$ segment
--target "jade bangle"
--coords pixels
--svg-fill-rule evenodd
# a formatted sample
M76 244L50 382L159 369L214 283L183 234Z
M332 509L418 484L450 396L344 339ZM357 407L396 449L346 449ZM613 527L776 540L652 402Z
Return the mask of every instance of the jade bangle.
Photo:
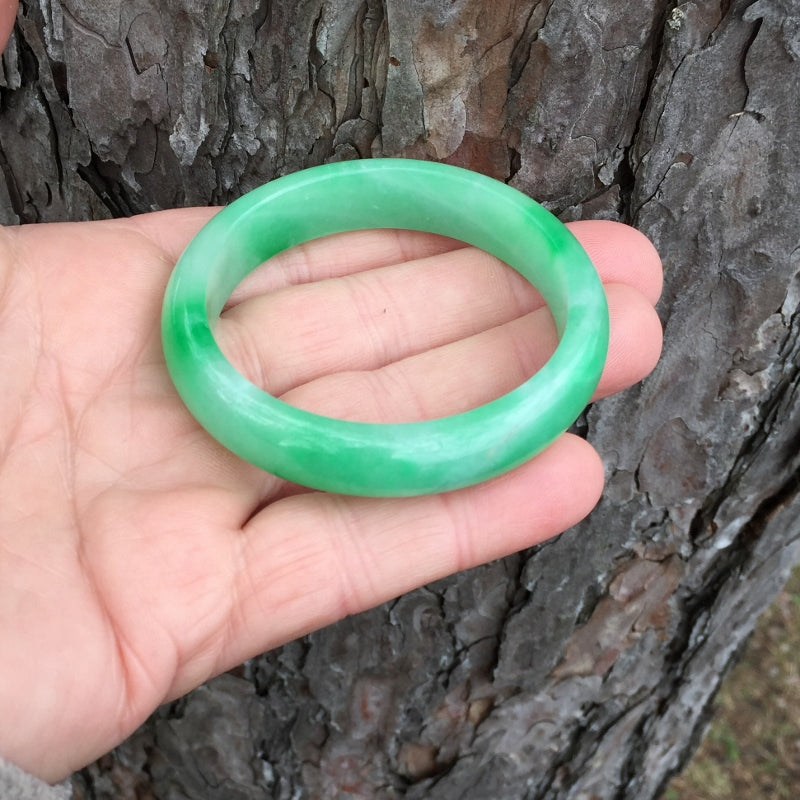
M227 206L198 233L178 261L166 291L162 317L162 337L166 362L174 384L190 412L212 436L242 458L286 480L321 490L363 496L411 496L452 490L490 479L522 464L549 445L574 422L589 401L600 378L608 349L609 321L604 289L588 256L566 227L533 200L507 185L474 172L442 164L402 159L374 159L331 164L305 170L270 182ZM416 423L372 424L340 420L297 409L264 392L237 372L222 353L213 335L213 324L236 285L250 272L276 253L309 240L342 231L379 228L411 229L445 235L487 251L517 270L540 291L555 320L560 342L551 358L533 377L505 396L460 414Z

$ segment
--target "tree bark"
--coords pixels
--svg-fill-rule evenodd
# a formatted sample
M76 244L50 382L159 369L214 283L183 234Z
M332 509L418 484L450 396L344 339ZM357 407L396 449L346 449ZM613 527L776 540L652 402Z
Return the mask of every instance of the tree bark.
M718 686L761 613L798 560L800 465L798 302L800 147L795 140L800 79L800 13L794 0L729 0L688 2L595 0L305 0L299 2L166 0L28 0L23 5L0 79L0 222L11 223L107 217L181 205L224 203L271 178L329 160L390 156L427 158L463 165L509 182L567 219L598 217L630 221L654 240L666 264L666 288L660 307L666 335L661 365L643 385L594 406L578 424L606 460L607 492L591 518L551 543L430 586L259 658L161 710L117 752L73 778L80 798L349 798L585 800L651 800L691 754Z

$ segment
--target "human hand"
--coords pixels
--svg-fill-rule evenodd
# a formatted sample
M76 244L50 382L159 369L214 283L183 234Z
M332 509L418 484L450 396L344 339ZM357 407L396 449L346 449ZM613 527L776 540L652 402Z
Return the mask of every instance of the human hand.
M510 473L480 486L436 496L390 500L335 496L295 488L237 459L201 430L179 400L165 369L159 338L160 300L177 255L212 211L196 209L153 214L127 220L0 230L0 566L0 754L46 780L59 780L125 739L156 707L245 659L436 579L541 542L579 521L598 500L604 473L598 456L587 442L567 433L541 455ZM555 336L549 316L529 283L485 254L436 237L415 233L359 232L315 242L284 255L249 277L233 297L216 330L224 351L250 378L288 401L327 414L371 421L406 420L454 413L496 397L523 381L546 358ZM572 226L604 278L611 311L611 350L597 398L622 389L645 376L660 354L661 328L653 307L662 286L659 259L643 235L616 223L586 222Z

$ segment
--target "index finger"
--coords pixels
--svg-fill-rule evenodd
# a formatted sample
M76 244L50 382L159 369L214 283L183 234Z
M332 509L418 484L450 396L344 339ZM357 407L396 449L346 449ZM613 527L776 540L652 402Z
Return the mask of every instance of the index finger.
M344 276L372 269L391 266L443 254L466 246L463 242L433 234L402 230L366 230L342 233L316 239L276 255L244 280L231 296L231 305L261 294L292 286ZM586 220L566 224L579 240L597 269L603 283L624 283L638 290L654 305L660 296L663 281L661 260L654 246L644 234L625 224L601 220Z

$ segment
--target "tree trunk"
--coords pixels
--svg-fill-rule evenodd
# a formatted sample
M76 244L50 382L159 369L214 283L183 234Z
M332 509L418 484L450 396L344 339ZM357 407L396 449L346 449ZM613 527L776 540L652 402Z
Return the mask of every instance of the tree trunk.
M666 287L660 310L667 334L664 355L654 375L641 386L594 406L579 425L605 458L608 489L590 519L545 546L437 583L254 660L163 709L112 755L73 778L81 798L393 798L453 800L650 800L690 756L719 683L763 610L798 560L800 465L798 302L800 148L796 139L800 77L800 13L795 0L595 1L575 0L227 0L27 0L0 75L0 220L6 223L95 218L175 206L226 202L272 177L326 161L379 156L420 157L463 165L512 183L567 219L601 217L632 222L654 240L666 264Z

